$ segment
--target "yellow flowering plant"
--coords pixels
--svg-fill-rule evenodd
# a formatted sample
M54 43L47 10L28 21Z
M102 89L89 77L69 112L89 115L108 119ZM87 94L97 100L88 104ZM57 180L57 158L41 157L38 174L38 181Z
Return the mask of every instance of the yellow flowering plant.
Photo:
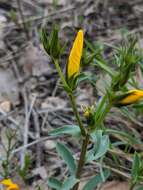
M50 131L48 135L55 136L59 136L67 134L76 137L82 143L79 158L75 159L70 149L64 144L60 142L57 142L56 149L61 158L64 160L69 170L67 177L62 182L55 178L50 176L48 183L49 187L59 190L78 190L83 170L84 165L88 163L102 161L105 157L106 154L113 146L109 139L109 132L117 132L117 131L106 129L105 122L104 123L106 116L113 107L120 107L134 104L143 98L143 90L134 88L130 91L126 85L130 79L130 83L134 87L133 79L132 81L131 78L135 73L135 67L140 61L142 57L141 57L140 53L136 47L136 39L130 40L123 45L123 47L116 48L115 54L111 61L119 68L110 68L101 51L97 49L89 43L85 43L87 47L83 51L84 41L84 32L81 28L77 33L70 52L66 67L66 73L63 72L61 66L59 57L61 56L60 47L60 41L58 37L58 30L52 32L53 34L50 40L47 36L45 28L42 33L42 42L45 50L51 58L59 75L64 89L68 95L70 103L78 125L72 125L66 126ZM90 106L84 107L82 117L78 109L75 92L80 82L86 80L90 81L91 85L96 83L91 76L87 75L82 71L81 64L81 60L86 60L86 63L99 68L108 74L110 78L110 83L106 85L105 92L100 99L99 99ZM98 184L104 182L109 177L110 173L109 169L104 169L101 163L100 168L100 173L94 176L87 182L83 188L83 190L94 190ZM131 183L130 190L137 184L141 178L138 178L139 180L131 180L135 183ZM90 144L94 145L89 150L88 148ZM135 172L139 177L139 174L139 170ZM90 52L84 52L87 48ZM83 122L83 116L86 121L87 122ZM88 58L84 56L88 54ZM131 170L135 170L133 166ZM136 162L137 158L133 161ZM137 177L133 175L133 178Z
M20 190L19 186L15 183L13 183L11 179L5 179L1 181L0 184L2 184L5 188L6 186L6 190Z
M137 45L137 38L131 37L127 38L121 45L111 44L109 48L107 43L103 44L85 39L86 30L80 29L72 34L73 39L64 55L64 61L68 51L64 66L62 56L66 47L61 41L58 27L54 26L49 36L46 28L42 28L40 35L43 47L51 59L51 64L53 64L60 79L59 86L65 92L63 97L69 101L71 108L67 114L70 113L67 117L71 119L70 124L48 130L48 138L53 140L47 141L44 148L47 148L47 144L51 141L56 140L56 146L52 144L51 148L55 149L60 158L64 161L60 166L61 171L65 170L59 178L57 177L59 172L51 171L47 182L45 172L45 165L43 171L43 158L41 161L39 156L41 144L47 138L42 138L37 134L41 132L36 124L37 121L41 121L42 116L36 115L41 112L35 110L35 99L29 107L29 102L32 99L24 93L25 107L25 126L24 145L21 140L18 144L15 139L20 139L21 133L16 134L20 123L15 121L15 119L21 120L24 116L20 110L20 117L14 112L6 113L2 111L1 116L2 126L0 127L1 133L1 145L0 150L3 155L1 157L0 176L3 180L0 181L0 187L4 190L19 190L22 188L9 177L18 174L20 178L25 184L30 181L37 179L40 184L36 184L35 190L41 190L41 178L45 179L43 183L49 186L45 188L56 190L90 190L101 189L100 185L110 178L112 180L115 175L120 175L120 179L127 179L129 186L128 190L143 190L143 141L142 119L143 107L143 87L142 83L143 69L143 59L142 52ZM90 95L88 88L92 94L92 98L85 102L89 105L80 106L81 103L78 96L81 92L83 87L79 85L86 80L84 92ZM36 145L38 154L31 157L27 155L27 151L32 147L31 151L28 151L30 155ZM36 106L44 107L42 103L36 100ZM35 136L31 134L29 125L33 127L35 123L35 128L31 129ZM2 129L3 123L6 127L10 124L6 130ZM141 72L141 79L139 82L139 75ZM31 167L38 166L36 170ZM17 157L14 156L20 151ZM61 110L63 115L65 110ZM50 163L54 162L50 158ZM40 139L33 140L35 137ZM70 138L71 144L67 139ZM4 121L7 117L8 121Z
M137 102L142 99L143 99L143 90L133 89L134 90L130 90L123 94L116 96L114 100L113 99L113 104L117 106L124 106L136 103Z

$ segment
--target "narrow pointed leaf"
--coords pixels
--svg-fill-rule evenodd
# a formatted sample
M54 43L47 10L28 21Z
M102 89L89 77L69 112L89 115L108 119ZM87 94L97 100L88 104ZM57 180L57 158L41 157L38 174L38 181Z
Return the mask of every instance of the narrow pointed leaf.
M131 172L131 175L134 181L138 176L139 174L140 164L140 159L138 154L136 152L134 155L133 164Z
M134 190L143 190L143 186L141 186L136 189Z
M67 165L71 174L74 175L76 171L76 166L75 161L73 157L71 152L70 151L66 146L59 142L56 144L56 148L59 155L60 155Z
M49 132L49 135L54 136L59 136L64 134L71 135L76 136L74 135L79 135L80 134L80 130L79 126L75 125L66 125L63 127L61 127L53 130Z
M104 182L100 174L98 175L97 175L89 180L87 183L83 188L83 190L95 190L95 188L96 188L98 184L105 182L105 180ZM110 174L109 170L105 170L104 173L104 179L106 180L108 178Z
M109 147L109 143L110 143L108 135L102 135L102 130L97 130L91 134L91 136L93 140L94 143L95 141L94 147L89 151L88 152L86 156L86 161L89 162L93 160L96 160L100 158L108 151Z
M76 184L78 180L73 176L71 176L65 180L60 190L69 190Z
M60 190L62 185L62 183L60 181L53 177L52 177L50 178L49 178L48 182L48 186L51 188L58 190Z

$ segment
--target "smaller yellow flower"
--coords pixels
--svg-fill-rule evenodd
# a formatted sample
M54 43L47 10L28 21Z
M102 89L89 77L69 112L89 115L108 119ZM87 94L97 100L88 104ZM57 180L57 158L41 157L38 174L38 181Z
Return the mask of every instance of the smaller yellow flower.
M6 185L6 190L20 190L19 186L11 181L11 179L5 179L1 181L0 184L4 185L5 187Z
M122 106L129 105L135 103L141 99L143 98L143 90L139 90L135 89L133 90L131 90L124 94L120 95L119 96L115 98L114 104L118 106Z
M88 118L90 115L90 110L88 109L86 110L85 110L83 115L84 115L85 118Z
M74 42L70 53L68 62L67 67L67 79L69 79L79 73L80 69L80 62L82 54L83 46L83 38L84 40L83 30L79 30L76 37Z
M90 106L86 106L82 105L81 108L83 112L83 116L86 118L88 118L94 113L95 107L94 105Z
M90 107L82 106L83 114L83 115L85 118L89 118L90 114L91 114L91 110Z

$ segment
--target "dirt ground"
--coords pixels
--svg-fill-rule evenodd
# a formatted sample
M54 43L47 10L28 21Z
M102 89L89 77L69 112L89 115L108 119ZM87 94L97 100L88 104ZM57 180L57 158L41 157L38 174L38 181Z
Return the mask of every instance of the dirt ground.
M52 129L67 124L73 124L75 120L72 114L72 111L65 93L64 93L59 85L59 81L57 73L50 59L43 49L39 36L39 31L41 27L46 26L48 32L50 33L53 23L58 24L60 29L60 40L67 43L67 47L61 61L64 70L68 56L77 28L83 28L85 33L85 38L95 42L99 41L110 44L118 44L122 37L123 33L134 34L138 37L140 46L143 47L143 0L87 0L10 0L0 0L0 94L0 164L2 164L2 160L6 155L5 150L3 145L8 146L6 134L7 129L14 131L15 137L13 140L14 147L11 158L11 176L21 187L21 189L29 188L30 190L35 189L40 185L43 190L48 190L47 183L48 176L55 176L61 179L67 174L67 169L55 151L55 142L57 138L48 136L48 132ZM123 181L128 181L129 177L127 168L117 168L111 164L109 158L108 162L113 172L110 182L103 187L102 190L124 189L128 190L128 183ZM85 83L78 88L78 99L79 111L82 105L88 105L95 101L98 94L90 85ZM30 166L26 180L26 187L13 167L16 165L22 167L24 163L24 158L27 153L30 158ZM115 127L118 122L125 126L134 125L127 121L122 119L122 115L118 112L118 119L116 114L114 117L107 117L107 123L111 123ZM85 167L85 172L83 176L83 183L99 169L95 163L94 166ZM60 137L63 141L68 139L68 144L75 152L76 158L79 154L79 146L75 139L64 137ZM123 162L127 162L131 158L121 153L119 148L116 153L120 155ZM99 80L96 88L100 88L102 76L95 70L91 70L97 75L99 75ZM2 173L2 166L0 166L0 173ZM116 119L116 123L111 121Z

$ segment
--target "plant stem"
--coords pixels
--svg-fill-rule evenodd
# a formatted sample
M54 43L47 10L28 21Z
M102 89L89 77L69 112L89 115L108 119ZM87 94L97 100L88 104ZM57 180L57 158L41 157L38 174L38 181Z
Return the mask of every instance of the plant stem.
M65 79L62 71L61 70L60 66L59 65L59 61L57 59L53 59L56 69L57 70L61 80L63 84L63 85L67 87L68 85Z
M79 126L81 131L82 136L85 137L86 136L86 132L81 120L79 113L77 109L77 107L74 96L72 96L74 95L70 93L69 96L73 111L75 115Z
M55 65L55 66L58 72L64 86L68 89L69 89L69 93L67 90L72 107L74 113L77 120L78 124L80 128L82 137L85 137L81 140L83 140L80 156L78 163L77 171L76 174L76 178L79 179L81 175L82 169L84 165L85 161L85 157L86 153L89 140L90 135L87 133L85 128L84 127L78 111L74 95L73 95L72 91L68 85L66 81L59 65L59 61L54 59L53 58ZM77 190L79 186L79 181L73 188L73 190Z
M133 182L130 186L129 190L133 190L136 184L134 183Z
M73 95L71 91L70 93L68 93L72 107L73 111L75 115L79 126L81 131L82 136L84 137L86 136L86 132L83 125L81 120L80 117L79 113L77 109L77 107L74 96ZM54 60L55 65L59 75L62 81L62 82L65 87L70 89L66 81L59 65L59 64L58 60Z
M89 140L90 135L87 133L85 139L83 139L83 142L81 150L80 157L78 162L78 166L76 174L76 178L79 179L81 175L82 169L84 165L85 161L85 157L86 153ZM73 190L78 190L79 185L79 181L73 188Z

